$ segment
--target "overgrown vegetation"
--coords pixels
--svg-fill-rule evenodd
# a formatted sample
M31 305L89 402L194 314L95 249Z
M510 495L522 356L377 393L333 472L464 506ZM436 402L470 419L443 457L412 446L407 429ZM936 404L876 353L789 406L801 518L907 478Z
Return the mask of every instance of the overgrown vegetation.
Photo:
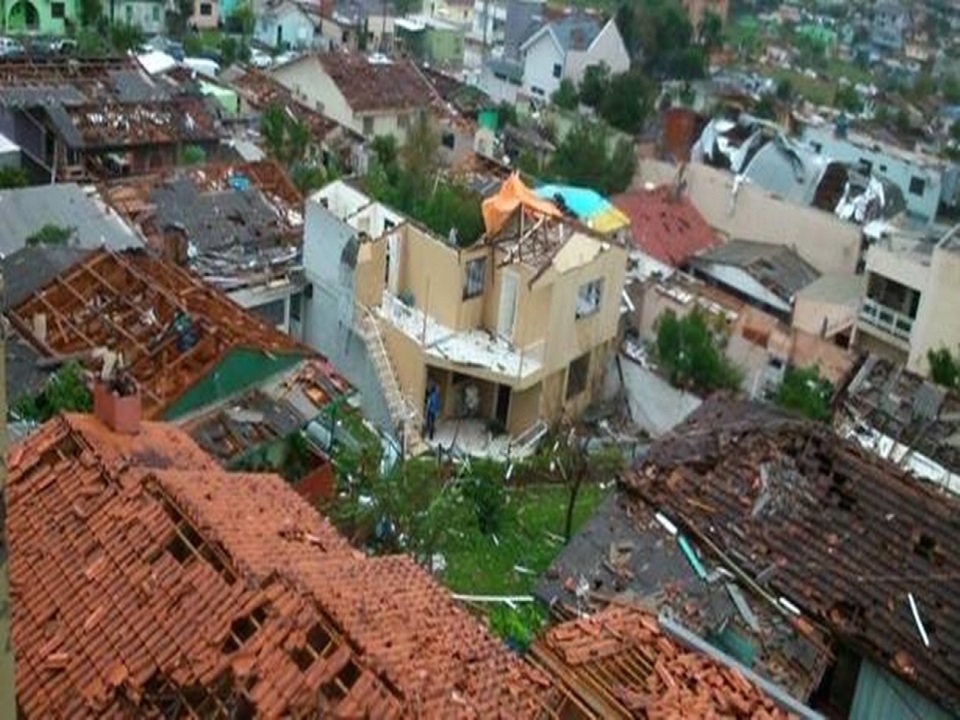
M948 388L957 388L960 383L960 358L954 355L945 347L928 350L927 358L930 369L930 377L935 383Z
M654 83L639 69L633 69L623 73L612 75L607 65L601 63L587 68L578 90L570 80L564 80L551 99L560 108L571 110L576 109L580 103L595 110L602 119L614 128L629 134L641 133L653 108L656 91Z
M366 180L366 189L372 197L416 219L443 238L454 236L457 244L464 246L472 245L484 232L481 210L481 199L478 194L461 185L446 180L439 174L439 133L427 114L423 112L409 129L404 147L400 150L393 135L376 137L372 144L373 155Z
M24 187L29 184L29 177L24 169L16 167L2 167L0 170L0 189L7 189Z
M330 173L322 164L307 125L290 114L285 107L279 104L272 104L265 109L260 119L260 130L268 155L289 169L291 178L300 191L305 194L325 184L330 178Z
M784 408L797 412L811 419L822 421L830 420L830 404L833 393L833 387L831 383L820 375L819 369L815 366L806 368L788 368L774 398L776 404Z
M628 188L636 170L637 162L632 143L625 138L612 143L610 132L602 124L582 119L567 133L548 164L547 175L562 182L589 187L605 195L615 194Z
M13 405L13 417L22 420L43 423L62 412L90 412L92 408L92 395L87 385L83 370L76 362L65 365L49 377L43 389L36 394L23 396Z
M620 5L615 17L617 26L632 57L637 58L639 67L647 75L656 79L672 78L679 79L690 79L702 77L705 72L708 47L703 43L698 43L694 30L681 4L676 0L637 0ZM701 28L701 40L711 44L717 42L712 21L707 27Z
M206 154L202 147L195 145L186 145L181 152L180 162L184 165L193 165L204 164L206 161Z
M65 227L53 224L45 224L37 231L27 237L25 243L28 247L45 246L61 246L69 244L73 239L77 229L73 227Z
M741 371L724 355L725 333L722 328L712 325L706 312L698 308L682 318L669 310L657 320L654 352L655 358L674 386L705 394L722 389L737 390L743 381Z

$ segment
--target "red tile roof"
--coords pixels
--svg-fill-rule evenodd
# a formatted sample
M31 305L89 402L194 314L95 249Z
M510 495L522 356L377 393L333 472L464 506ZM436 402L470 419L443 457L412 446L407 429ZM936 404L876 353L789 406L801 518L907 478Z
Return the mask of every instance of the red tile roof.
M403 110L407 111L426 107L434 101L434 92L420 73L407 60L374 62L362 55L337 51L318 54L321 66L344 96L351 109L356 113Z
M653 190L638 189L621 194L612 199L613 204L630 218L634 244L639 250L661 262L673 266L679 266L695 254L720 244L717 234L686 197L674 198L669 187L660 187Z
M224 474L181 430L147 422L133 439L114 436L91 417L66 416L51 421L11 453L7 494L13 641L17 657L17 699L25 718L161 716L178 707L180 716L293 717L535 717L556 689L545 674L511 654L417 565L406 556L370 559L351 548L335 529L276 475Z
M653 615L634 606L611 605L596 615L563 623L552 628L533 644L532 653L535 660L564 680L569 690L599 716L609 718L696 718L719 717L754 718L785 718L789 715L779 708L758 688L746 680L740 672L684 647L664 632Z

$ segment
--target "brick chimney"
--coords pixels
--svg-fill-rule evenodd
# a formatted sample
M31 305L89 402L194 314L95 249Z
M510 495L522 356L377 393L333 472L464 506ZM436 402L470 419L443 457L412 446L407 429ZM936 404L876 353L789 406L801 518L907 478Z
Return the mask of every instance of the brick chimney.
M114 432L127 435L135 435L139 433L142 413L142 405L139 387L129 376L122 373L114 379L110 380L97 379L93 392L94 415Z

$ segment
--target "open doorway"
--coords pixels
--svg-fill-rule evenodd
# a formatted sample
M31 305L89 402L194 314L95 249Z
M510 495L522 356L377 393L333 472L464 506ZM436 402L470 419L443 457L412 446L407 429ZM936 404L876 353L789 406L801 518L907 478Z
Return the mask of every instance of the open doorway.
M511 393L509 385L499 385L497 395L495 410L495 420L499 427L505 429L507 426Z

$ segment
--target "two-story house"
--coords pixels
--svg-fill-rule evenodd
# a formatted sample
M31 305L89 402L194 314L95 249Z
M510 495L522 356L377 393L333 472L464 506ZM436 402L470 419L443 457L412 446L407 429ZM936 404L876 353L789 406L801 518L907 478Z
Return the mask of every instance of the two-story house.
M255 38L265 46L277 48L310 49L326 47L322 33L322 20L318 7L293 0L280 0L266 4L258 17L254 31Z
M68 27L77 23L79 18L79 2L75 0L49 0L45 2L34 0L8 0L0 3L2 31L10 34L33 33L44 35L65 35Z
M366 138L392 134L401 145L415 116L429 106L434 99L433 92L421 73L408 61L394 61L381 56L366 56L338 51L308 55L294 60L273 70L273 76L299 99L337 123Z
M604 64L614 73L626 72L630 65L630 57L613 19L603 25L595 16L571 15L559 20L541 24L533 29L520 44L515 58L507 54L487 64L481 73L481 87L497 101L515 102L520 95L546 102L566 78L579 85L588 67Z
M522 204L506 217L503 225L468 247L433 235L364 196L343 183L333 183L308 199L304 261L308 282L313 284L304 307L305 340L325 352L329 343L335 352L351 341L349 327L366 342L366 352L377 373L358 366L356 358L342 367L348 379L356 372L361 393L369 394L369 375L377 375L392 420L410 448L418 444L421 412L427 387L435 383L441 395L440 420L478 421L517 440L534 436L552 422L579 414L590 402L616 347L622 290L627 266L627 249L598 236L573 220L533 213ZM337 322L313 321L339 307Z
M899 363L904 363L910 371L925 375L929 373L927 352L944 347L955 353L960 345L960 326L948 320L960 302L960 226L956 226L937 239L931 239L928 234L886 232L873 243L866 256L866 289L852 341L859 349L874 352Z

